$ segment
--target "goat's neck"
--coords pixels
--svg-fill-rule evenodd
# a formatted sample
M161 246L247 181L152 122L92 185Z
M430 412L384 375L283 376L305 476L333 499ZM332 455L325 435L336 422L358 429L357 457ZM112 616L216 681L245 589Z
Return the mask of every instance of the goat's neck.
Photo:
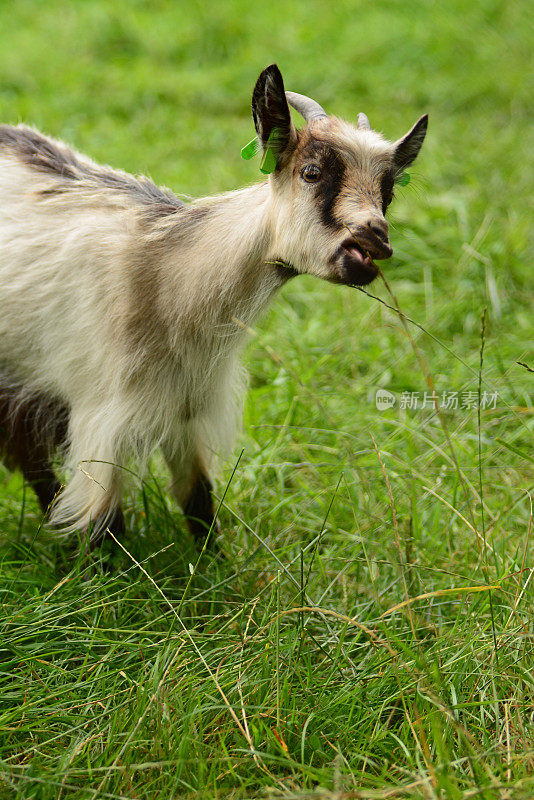
M235 329L236 320L245 326L249 325L267 304L271 296L284 282L287 276L273 261L272 210L272 196L269 184L265 183L214 198L205 198L194 203L184 217L186 227L176 226L177 243L174 250L174 260L178 267L172 271L173 296L178 299L178 315L198 322L197 330L207 332L220 326L228 326ZM187 230L187 214L191 215L191 228Z

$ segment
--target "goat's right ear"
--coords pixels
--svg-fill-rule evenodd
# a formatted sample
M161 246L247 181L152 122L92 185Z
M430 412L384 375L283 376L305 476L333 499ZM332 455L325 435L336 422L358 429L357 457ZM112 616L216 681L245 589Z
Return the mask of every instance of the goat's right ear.
M428 114L424 114L406 135L395 143L394 162L396 166L399 170L403 170L411 164L417 156L421 148L426 135L428 123Z
M277 159L286 154L296 143L296 132L293 125L284 87L282 76L276 64L272 64L262 71L256 83L252 97L252 111L254 123L258 137L263 149L269 144Z

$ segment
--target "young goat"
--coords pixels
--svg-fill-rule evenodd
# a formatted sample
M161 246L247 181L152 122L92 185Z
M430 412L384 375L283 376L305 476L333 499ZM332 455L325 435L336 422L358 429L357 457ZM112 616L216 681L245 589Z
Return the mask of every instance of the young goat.
M306 273L340 284L366 285L378 274L373 259L388 259L392 253L385 214L392 199L395 180L417 156L427 131L426 115L405 136L392 145L371 129L365 114L359 114L356 127L329 115L313 100L284 90L282 77L275 64L261 72L252 96L252 112L259 142L277 165L267 180L248 188L186 204L148 180L103 167L25 126L0 126L0 447L9 466L21 469L53 524L65 530L92 529L92 544L98 543L108 527L116 533L122 531L121 494L122 473L133 455L143 461L159 446L171 471L173 491L196 538L203 537L213 521L210 474L215 457L229 452L240 413L244 382L238 359L246 328L290 276ZM60 452L67 481L62 491L51 466L51 457ZM288 102L307 122L300 132L292 124Z

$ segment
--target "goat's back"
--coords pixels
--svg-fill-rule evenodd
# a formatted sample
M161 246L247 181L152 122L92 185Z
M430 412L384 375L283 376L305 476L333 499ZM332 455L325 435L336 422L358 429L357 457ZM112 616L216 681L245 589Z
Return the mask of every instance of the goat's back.
M18 381L69 397L83 385L83 376L93 381L104 372L106 360L113 361L117 327L112 325L128 301L125 289L128 277L125 273L139 238L139 207L151 211L164 206L177 212L184 204L146 179L137 179L120 172L100 167L66 147L28 128L0 126L0 317L0 365ZM70 385L75 375L77 385Z

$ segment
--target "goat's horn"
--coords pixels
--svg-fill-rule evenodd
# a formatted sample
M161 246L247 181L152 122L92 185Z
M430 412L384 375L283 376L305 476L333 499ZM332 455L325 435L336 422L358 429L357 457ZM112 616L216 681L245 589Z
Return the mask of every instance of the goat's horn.
M363 113L359 113L357 116L357 130L371 130L370 123L367 116Z
M315 101L303 95L297 93L286 91L286 98L290 105L308 122L320 118L327 117L327 115L323 108Z

